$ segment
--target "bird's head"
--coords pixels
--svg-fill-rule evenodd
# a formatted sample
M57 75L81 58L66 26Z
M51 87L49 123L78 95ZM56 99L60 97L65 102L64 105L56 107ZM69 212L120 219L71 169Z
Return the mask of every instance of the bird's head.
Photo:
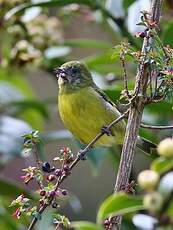
M60 67L55 70L55 73L58 79L58 82L60 89L64 89L72 91L78 90L78 89L92 85L93 81L90 73L87 67L84 63L77 61L72 61L65 63Z

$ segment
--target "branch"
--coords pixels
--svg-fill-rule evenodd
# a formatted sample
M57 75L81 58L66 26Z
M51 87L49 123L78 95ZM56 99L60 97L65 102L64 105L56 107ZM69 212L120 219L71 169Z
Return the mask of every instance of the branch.
M129 108L126 112L112 122L96 136L84 149L80 150L76 157L69 167L70 172L79 162L80 161L85 159L86 155L91 149L96 142L104 135L109 133L109 132L112 127L123 119L126 118L129 111ZM64 175L66 174L63 174L60 179L56 183L54 191L56 192L61 184L69 175L70 174ZM54 198L55 197L52 197L49 202L48 204L44 204L38 211L39 214L42 214L45 210L52 202ZM33 219L28 229L28 230L32 230L35 225L36 224L38 220L37 218L33 218Z
M134 97L131 99L133 100L131 104L126 131L124 142L122 150L120 163L116 181L115 185L114 192L117 192L122 190L125 191L129 183L129 179L133 162L136 145L138 134L140 128L143 110L144 110L146 93L149 76L148 71L147 56L152 44L153 38L150 38L149 33L149 29L145 38L144 39L142 49L142 53L136 76L135 86L134 91ZM161 14L161 9L163 0L152 0L151 2L149 16L150 14L150 22L156 22L158 27ZM112 230L116 230L120 229L122 217L117 215L113 220L112 224L110 228Z
M143 124L142 122L141 127L147 129L161 130L173 129L173 126L158 126Z

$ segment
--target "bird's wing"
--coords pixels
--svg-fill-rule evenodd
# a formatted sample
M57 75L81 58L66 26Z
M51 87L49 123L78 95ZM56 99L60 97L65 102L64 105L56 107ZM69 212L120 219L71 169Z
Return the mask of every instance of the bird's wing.
M106 94L95 84L92 85L94 89L102 98L113 106L116 107L116 106Z
M101 90L94 82L93 86L94 90L106 101L118 110L120 113L124 113L128 108L128 106L124 104L118 103L120 102L115 103Z

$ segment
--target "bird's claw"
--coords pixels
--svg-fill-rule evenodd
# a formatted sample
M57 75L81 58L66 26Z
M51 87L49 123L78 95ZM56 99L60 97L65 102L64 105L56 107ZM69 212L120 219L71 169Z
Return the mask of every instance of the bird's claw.
M110 130L109 130L107 126L103 126L101 129L101 131L102 133L108 135L106 136L111 136L112 134Z
M81 149L78 153L77 157L79 157L79 159L85 161L83 160L87 160L86 153L86 152L82 150Z

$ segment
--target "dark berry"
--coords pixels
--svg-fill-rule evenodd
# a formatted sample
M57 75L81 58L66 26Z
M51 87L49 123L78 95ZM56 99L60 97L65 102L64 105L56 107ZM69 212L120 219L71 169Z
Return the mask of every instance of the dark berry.
M51 174L47 176L47 180L49 181L53 181L55 178L56 177L52 174Z
M146 35L147 35L145 31L144 32L140 32L136 33L136 37L139 38L139 37L142 38L146 37Z
M62 190L62 195L66 196L68 194L67 190Z
M42 170L45 172L49 172L50 170L50 164L48 162L44 162L42 166Z
M69 172L70 170L69 166L68 165L64 165L64 168L63 168L65 172Z
M49 191L49 195L53 197L54 195L55 197L56 193L53 189L52 191Z
M59 177L62 176L62 172L61 169L56 169L55 171L55 175Z
M45 190L41 190L40 193L41 196L45 196L46 195L46 191Z

